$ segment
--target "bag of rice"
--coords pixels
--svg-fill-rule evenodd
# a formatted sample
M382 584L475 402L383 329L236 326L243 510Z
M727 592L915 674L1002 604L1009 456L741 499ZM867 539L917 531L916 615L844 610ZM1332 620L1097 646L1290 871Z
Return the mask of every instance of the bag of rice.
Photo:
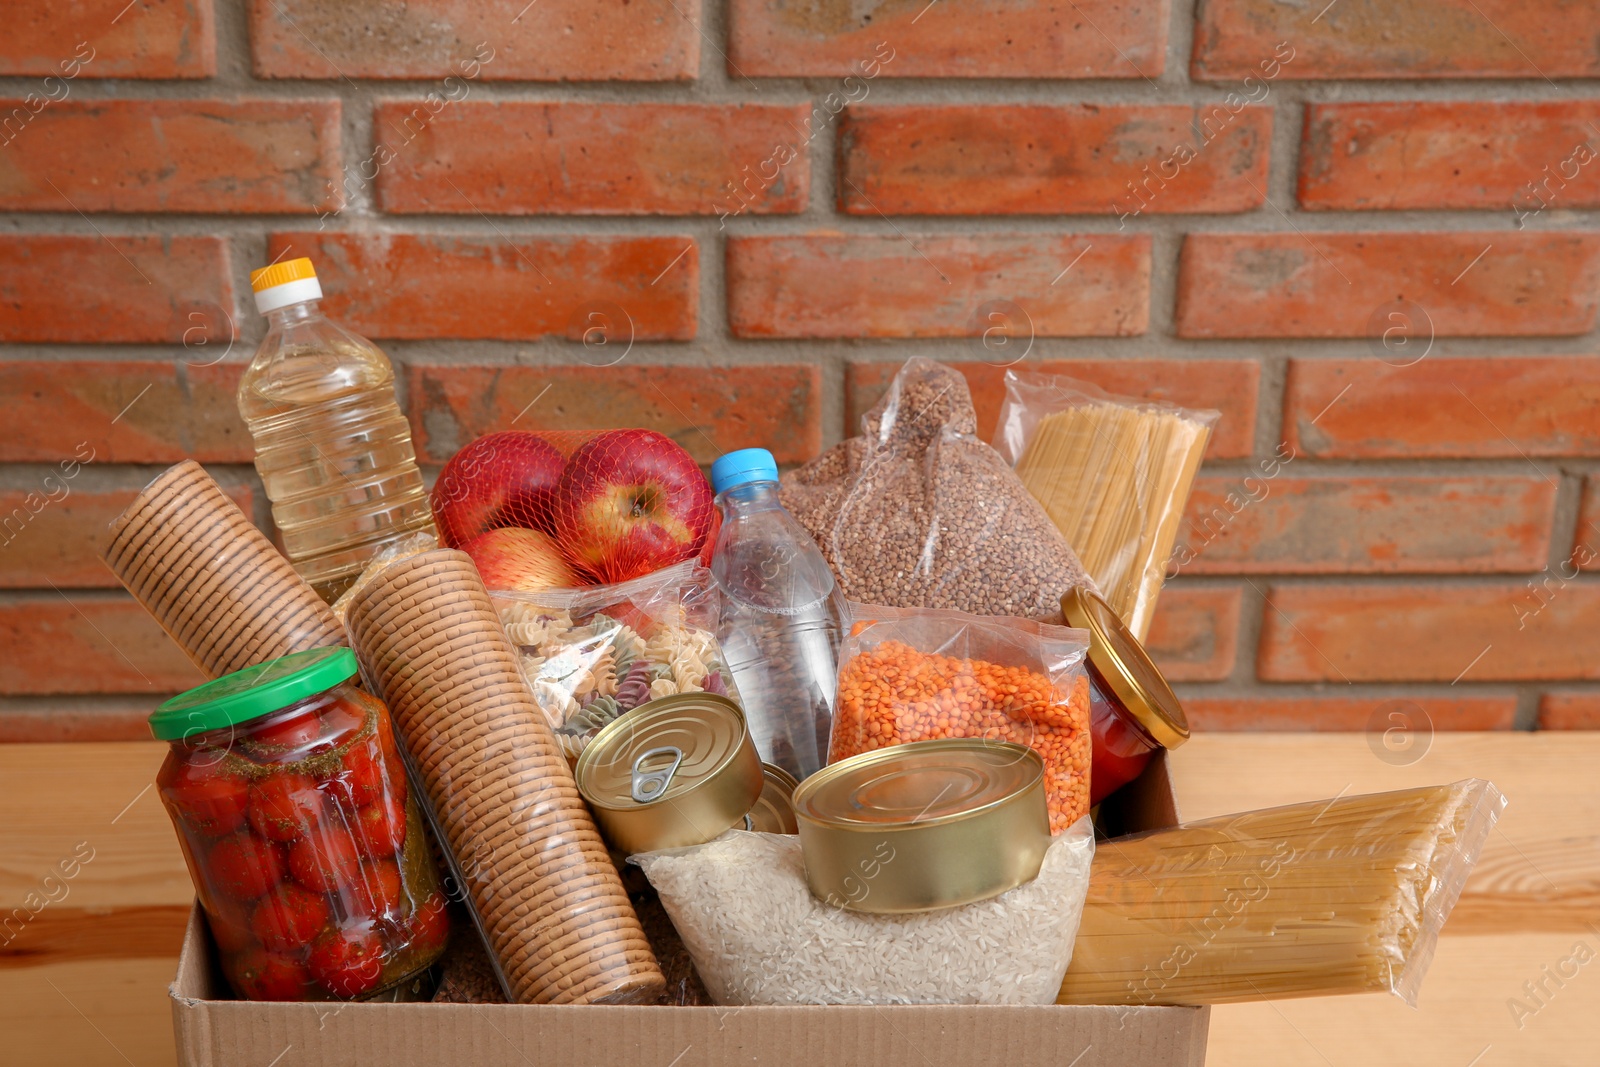
M954 908L904 915L877 915L841 910L814 897L807 886L799 837L731 830L703 846L633 855L654 886L715 1003L727 1005L859 1004L1053 1004L1068 965L1088 885L1094 844L1092 825L1086 816L1051 843L1037 879L993 898Z

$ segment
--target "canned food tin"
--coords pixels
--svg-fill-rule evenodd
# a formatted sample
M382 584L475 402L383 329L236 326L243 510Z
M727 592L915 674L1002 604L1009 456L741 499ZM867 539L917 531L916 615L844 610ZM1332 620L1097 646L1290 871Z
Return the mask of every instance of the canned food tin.
M625 854L701 844L741 823L763 792L762 767L740 707L728 698L709 693L687 693L656 699L611 722L594 737L579 758L574 772L580 792L590 806L608 843Z
M949 907L989 898L1036 878L1050 841L1042 757L1025 745L974 738L955 738L908 743L864 753L827 766L800 785L793 797L809 885L816 896L835 906L871 913L906 913Z
M753 831L780 834L798 834L798 826L793 807L793 794L798 785L794 777L782 768L770 763L762 763L764 781L761 795L744 820L744 829Z

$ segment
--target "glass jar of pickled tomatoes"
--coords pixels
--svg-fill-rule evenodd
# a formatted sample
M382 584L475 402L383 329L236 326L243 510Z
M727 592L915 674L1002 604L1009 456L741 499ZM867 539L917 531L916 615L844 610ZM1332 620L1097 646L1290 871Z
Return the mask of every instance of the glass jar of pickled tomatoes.
M226 977L238 997L255 1000L351 1000L418 990L420 979L443 951L449 933L445 901L384 703L355 685L357 662L348 648L324 648L297 653L225 676L164 702L149 719L154 736L171 744L156 783L175 827Z
M1183 709L1172 689L1140 643L1104 599L1077 586L1060 601L1066 624L1089 631L1090 639L1087 662L1090 685L1090 724L1092 741L1090 805L1094 805L1140 775L1158 748L1174 749L1188 740L1189 730Z

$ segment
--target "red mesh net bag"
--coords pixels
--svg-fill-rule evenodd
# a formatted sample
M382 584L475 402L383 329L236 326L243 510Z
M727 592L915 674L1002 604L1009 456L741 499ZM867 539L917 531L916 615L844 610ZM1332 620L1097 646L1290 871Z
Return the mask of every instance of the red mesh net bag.
M461 449L446 463L433 489L431 504L442 544L471 554L490 589L522 589L622 582L709 552L719 522L710 484L689 452L666 435L647 429L557 432L505 431L482 436Z

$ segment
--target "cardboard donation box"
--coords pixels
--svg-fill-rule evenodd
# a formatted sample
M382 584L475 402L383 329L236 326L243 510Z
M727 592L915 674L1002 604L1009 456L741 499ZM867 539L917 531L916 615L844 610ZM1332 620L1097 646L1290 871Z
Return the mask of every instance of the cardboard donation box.
M927 1067L931 1064L984 1067L1204 1067L1210 1011L1208 1007L1010 1006L567 1006L246 1002L230 999L203 916L192 912L171 994L179 1063L184 1067L292 1064L296 1067L350 1067L359 1063L394 1067L544 1067L650 1067L757 1064L767 1067ZM1138 780L1106 801L1100 816L1108 832L1120 834L1175 825L1177 812L1164 756L1156 757ZM456 929L454 937L477 936L469 929Z

